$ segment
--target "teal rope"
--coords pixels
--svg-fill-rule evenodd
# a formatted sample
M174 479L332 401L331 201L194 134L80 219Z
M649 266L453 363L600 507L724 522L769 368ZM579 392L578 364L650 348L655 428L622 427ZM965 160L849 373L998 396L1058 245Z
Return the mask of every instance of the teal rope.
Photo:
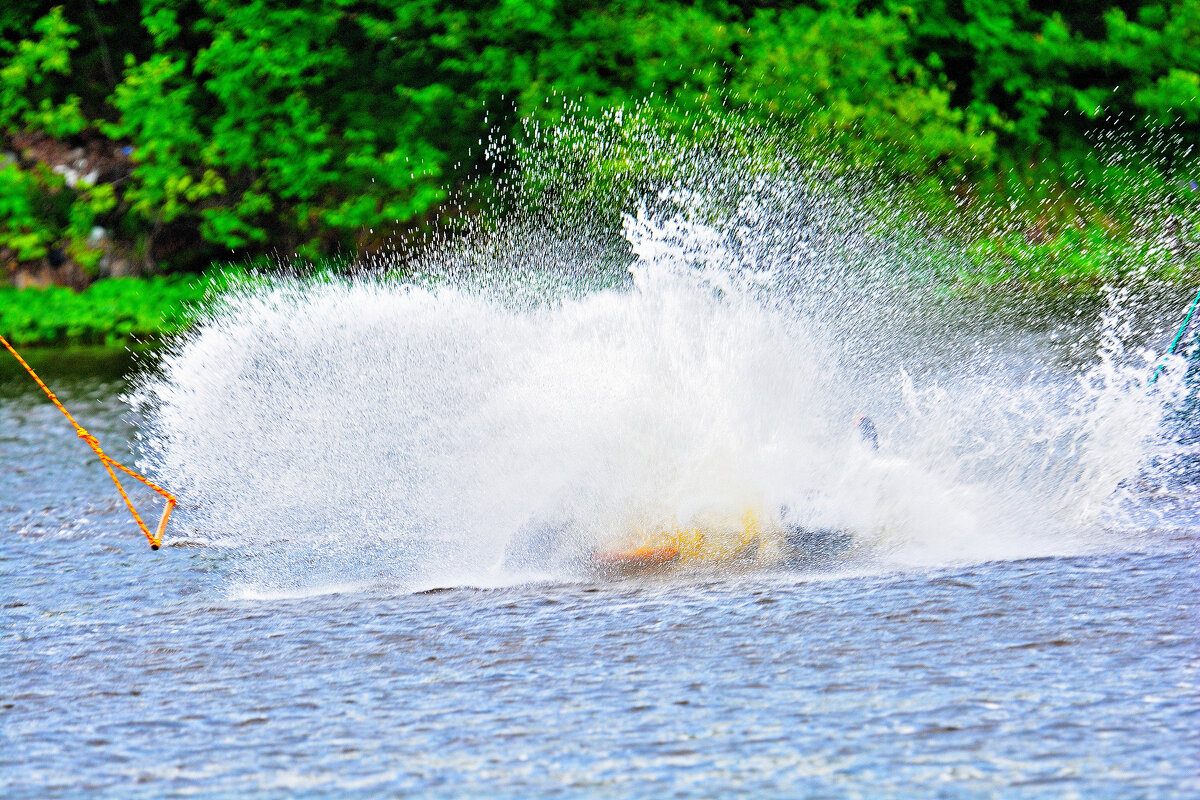
M1156 381L1160 373L1165 367L1167 357L1173 354L1178 344L1182 338L1200 302L1200 291L1198 291L1175 337L1156 370L1149 383L1152 384Z

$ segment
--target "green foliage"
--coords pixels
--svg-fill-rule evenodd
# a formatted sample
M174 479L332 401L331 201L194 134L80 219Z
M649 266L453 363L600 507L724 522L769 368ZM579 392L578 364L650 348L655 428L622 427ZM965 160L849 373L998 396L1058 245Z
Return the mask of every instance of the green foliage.
M8 53L0 70L0 131L13 132L26 128L41 130L59 137L73 135L87 126L80 107L80 99L76 94L55 100L56 83L51 77L68 75L70 71L70 53L80 45L74 35L79 29L64 18L62 7L55 7L33 25L34 36L3 47Z
M1094 142L1115 133L1170 125L1185 143L1200 140L1200 4L1193 0L1110 0L1062 5L974 0L701 0L633 0L620 4L558 0L488 0L452 4L426 0L66 0L59 6L16 0L0 8L0 135L37 134L131 149L132 173L106 185L71 185L26 161L0 169L0 245L24 261L39 258L57 244L87 268L100 256L85 244L90 226L99 224L133 241L147 263L175 258L174 267L197 268L214 258L278 252L317 256L374 247L393 235L444 223L444 202L458 186L505 167L483 158L490 133L519 133L521 121L554 124L568 98L597 113L646 102L663 135L695 135L705 115L771 120L793 134L791 146L841 158L915 188L934 206L952 210L965 196L982 209L1021 207L1034 223L1097 223L1165 195L1150 176L1158 167L1115 173L1094 154ZM1158 170L1168 183L1193 166L1173 164Z
M1167 74L1157 78L1153 85L1139 90L1134 95L1135 102L1147 111L1151 118L1165 124L1170 124L1180 119L1192 124L1200 123L1200 73L1172 68Z
M1023 234L1011 233L1001 237L976 242L967 249L965 263L953 274L942 276L951 284L965 291L989 290L1002 285L1022 290L1099 289L1107 285L1156 281L1194 281L1200 274L1200 252L1193 247L1183 252L1175 252L1163 239L1155 237L1130 237L1124 232L1109 232L1096 226L1064 229L1059 235L1045 241L1031 241Z
M139 142L133 153L134 164L132 185L124 193L124 200L130 211L146 222L160 224L173 221L199 201L224 190L223 181L210 169L195 178L197 154L205 141L195 126L191 99L195 89L181 75L187 64L164 54L155 56L139 64L128 56L125 79L115 90L111 103L120 113L118 121L103 127L108 136Z
M47 188L39 179L47 180L55 177L43 170L39 173L21 171L14 163L0 167L0 248L12 249L19 260L32 260L45 256L48 248L53 242L51 230L44 224L47 202L50 198Z
M82 267L93 274L102 252L89 246L88 237L93 226L112 211L117 203L114 187L108 183L95 186L80 181L74 190L68 190L64 178L40 164L31 170L22 170L12 163L0 167L0 249L7 249L20 261L32 261L46 256L49 248L60 242L64 243L66 252Z
M79 294L67 288L54 286L41 289L0 288L0 334L15 345L38 345L71 343L119 345L150 337L156 338L181 332L193 319L207 295L221 277L215 273L204 276L158 276L146 279L116 278L98 282Z
M101 184L94 186L83 184L77 186L77 190L67 211L67 220L64 230L64 237L67 243L66 251L88 274L95 275L96 268L103 254L101 250L89 246L89 235L94 226L114 209L117 203L114 187L110 184Z
M1011 152L1044 157L1057 148L1079 141L1085 134L1106 129L1114 115L1123 116L1131 128L1149 121L1158 124L1195 123L1191 97L1179 92L1200 68L1200 5L1193 0L1061 4L1055 9L1023 0L1006 3L936 0L902 3L893 0L889 5L899 11L909 10L915 20L913 54L945 72L954 85L954 102L1001 134L1001 145Z
M931 71L913 56L911 31L907 19L912 9L857 11L857 4L833 0L818 8L803 6L785 11L760 11L750 25L757 35L743 48L746 67L734 85L736 94L773 115L797 117L807 138L833 143L838 150L858 162L878 162L882 153L890 167L903 175L921 178L930 170L944 169L950 178L961 176L969 164L986 165L992 158L996 134L984 130L980 119L970 112L953 107L946 77Z

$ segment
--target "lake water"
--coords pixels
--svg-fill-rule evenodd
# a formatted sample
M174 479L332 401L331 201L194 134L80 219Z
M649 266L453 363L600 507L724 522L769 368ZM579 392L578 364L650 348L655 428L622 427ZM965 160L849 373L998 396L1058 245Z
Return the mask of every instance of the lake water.
M376 579L345 587L246 579L254 548L228 548L176 534L176 545L151 553L89 450L23 376L7 371L0 378L0 789L4 798L681 797L978 797L1191 798L1200 796L1200 530L1186 494L1157 509L1156 522L1141 533L1064 554L806 574L778 570L617 580L567 580L422 592ZM40 362L65 401L118 459L131 458L121 375L127 363L84 361L70 370ZM140 490L134 498L152 508L154 497Z

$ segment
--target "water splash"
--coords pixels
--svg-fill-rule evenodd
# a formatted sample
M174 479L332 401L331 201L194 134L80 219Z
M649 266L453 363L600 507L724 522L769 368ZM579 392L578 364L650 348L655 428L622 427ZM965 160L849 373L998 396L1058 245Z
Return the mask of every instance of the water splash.
M1151 394L1152 353L1132 347L1120 296L1099 321L1095 359L1065 370L1052 344L1012 331L982 332L976 318L935 299L920 278L926 265L953 256L953 242L899 224L898 204L867 204L849 177L780 156L732 163L706 150L653 140L644 149L667 177L576 203L565 188L577 178L556 137L499 192L495 214L452 241L435 243L408 264L410 278L381 275L311 281L281 278L229 294L204 323L172 349L130 398L142 419L143 467L187 500L178 517L202 539L240 552L232 569L254 586L490 584L540 575L571 579L587 554L636 525L669 524L786 508L808 525L853 531L858 562L889 566L1030 555L1088 547L1125 525L1129 489L1156 438L1165 402L1182 387L1175 361ZM871 452L854 435L850 422L859 411L873 415L882 431L882 449ZM603 147L613 135L588 132Z

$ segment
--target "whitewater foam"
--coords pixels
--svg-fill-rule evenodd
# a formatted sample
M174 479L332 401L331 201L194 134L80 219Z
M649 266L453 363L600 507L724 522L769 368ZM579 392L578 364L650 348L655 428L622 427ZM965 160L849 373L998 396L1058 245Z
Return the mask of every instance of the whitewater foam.
M789 507L815 526L854 531L858 559L887 566L1026 556L1090 547L1122 526L1123 489L1145 461L1168 398L1180 392L1180 369L1173 361L1154 393L1146 390L1154 356L1127 346L1120 297L1098 322L1101 343L1090 366L1064 372L1046 340L981 345L978 332L927 324L940 310L894 276L923 256L908 238L838 200L844 183L820 189L810 173L773 166L769 173L723 169L690 188L680 178L627 206L616 229L597 219L520 211L512 224L429 249L421 258L422 277L284 278L232 291L194 332L176 344L130 398L142 419L142 467L185 499L179 516L216 544L256 551L237 568L255 585L340 585L368 580L404 585L492 584L505 579L506 551L536 528L543 558L524 565L531 575L571 578L584 556L637 523L683 524L701 517ZM882 433L879 453L858 442L850 424L858 412L874 417ZM557 262L551 242L570 242Z

